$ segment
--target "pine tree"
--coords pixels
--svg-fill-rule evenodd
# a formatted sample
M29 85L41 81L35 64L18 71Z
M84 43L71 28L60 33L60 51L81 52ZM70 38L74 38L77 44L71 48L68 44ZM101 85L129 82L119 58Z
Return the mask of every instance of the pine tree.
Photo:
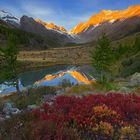
M19 82L17 68L18 70L18 64L17 57L18 53L17 44L17 38L12 34L13 35L9 35L8 40L7 46L4 48L0 48L0 55L2 59L2 72L0 74L0 81L1 83L4 82L16 87L17 93L20 93Z
M103 83L107 82L108 77L107 77L108 75L106 74L110 72L110 67L112 63L113 59L113 55L112 50L110 46L110 42L106 35L104 33L100 39L98 39L98 43L96 44L98 44L95 49L95 50L92 54L92 64L93 66L96 70L99 76L99 82Z

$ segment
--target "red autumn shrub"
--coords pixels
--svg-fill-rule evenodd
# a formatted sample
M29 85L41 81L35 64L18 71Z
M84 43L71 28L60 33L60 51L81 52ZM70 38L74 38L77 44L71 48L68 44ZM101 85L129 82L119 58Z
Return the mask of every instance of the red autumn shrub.
M80 140L80 137L76 129L73 129L64 125L63 126L63 127L58 125L54 122L50 121L46 121L46 120L44 121L40 121L35 124L34 127L35 128L32 133L33 133L34 138L32 139L37 140Z
M126 95L120 94L115 94L111 93L113 94L108 94L107 97L108 103L106 105L108 106L119 113L123 118L123 120L131 124L138 124L136 125L140 124L140 97L133 94Z
M41 119L39 119L39 123L35 122L36 128L35 133L38 137L40 136L49 137L53 135L57 137L62 137L63 140L63 136L67 135L67 131L63 131L66 129L70 129L71 130L66 130L71 132L72 136L75 135L74 131L78 129L77 135L79 131L80 132L85 133L83 134L88 135L89 133L93 135L94 133L92 130L98 126L100 127L102 123L100 122L105 122L103 125L103 129L105 125L110 126L112 127L108 127L113 129L116 131L122 127L130 125L134 125L139 126L140 124L140 97L137 96L132 94L127 95L111 93L107 95L98 95L100 94L87 96L81 98L72 96L73 97L61 96L57 97L53 104L51 105L47 104L47 103L40 109L41 111L38 110L34 112L34 115ZM51 125L47 123L43 123L46 122L52 122L55 128L49 127L53 125ZM104 130L105 133L108 130ZM41 128L40 130L40 126L41 124ZM99 131L95 131L96 133Z

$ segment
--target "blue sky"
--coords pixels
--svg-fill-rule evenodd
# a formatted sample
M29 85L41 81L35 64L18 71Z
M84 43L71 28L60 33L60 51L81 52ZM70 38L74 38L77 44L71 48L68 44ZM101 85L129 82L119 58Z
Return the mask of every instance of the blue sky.
M80 22L84 22L88 20L93 14L97 13L101 10L112 10L125 9L129 6L133 5L140 4L140 0L0 0L0 8L1 10L5 10L19 17L23 16L21 15L26 15L30 16L34 18L39 18L47 22L54 22L55 24L63 26L68 30L72 29L75 26Z

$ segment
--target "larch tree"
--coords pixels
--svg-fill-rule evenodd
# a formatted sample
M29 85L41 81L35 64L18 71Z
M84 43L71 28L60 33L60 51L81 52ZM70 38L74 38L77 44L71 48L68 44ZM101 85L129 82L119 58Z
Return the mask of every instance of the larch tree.
M113 61L113 55L112 50L110 45L110 41L104 33L101 37L101 38L98 39L97 45L94 51L93 53L92 51L92 64L94 68L95 68L97 73L99 76L99 80L97 80L101 83L103 83L107 82L108 78L108 76L107 78L109 71L110 73L110 67Z

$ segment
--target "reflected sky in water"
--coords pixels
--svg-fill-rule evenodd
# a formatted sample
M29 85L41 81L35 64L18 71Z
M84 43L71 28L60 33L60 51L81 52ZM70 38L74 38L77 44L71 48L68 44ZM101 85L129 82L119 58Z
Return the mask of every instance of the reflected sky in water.
M22 88L22 90L27 88L28 87L33 86L36 81L43 79L46 75L50 74L54 74L69 70L73 70L77 69L79 71L84 71L84 73L89 74L87 73L92 73L93 69L90 68L92 67L86 66L77 67L73 66L53 66L49 67L45 68L47 69L37 70L31 71L23 73L19 75L20 83L19 82L20 88L21 90ZM75 84L79 83L80 84L77 80L68 73L67 72L64 76L57 78L54 79L50 81L46 81L39 84L39 86L41 85L50 86L54 86L59 85L59 84L63 79L67 79L70 80L71 83ZM4 85L1 84L0 87L0 92L1 90L0 94L4 94L16 91L15 87Z

